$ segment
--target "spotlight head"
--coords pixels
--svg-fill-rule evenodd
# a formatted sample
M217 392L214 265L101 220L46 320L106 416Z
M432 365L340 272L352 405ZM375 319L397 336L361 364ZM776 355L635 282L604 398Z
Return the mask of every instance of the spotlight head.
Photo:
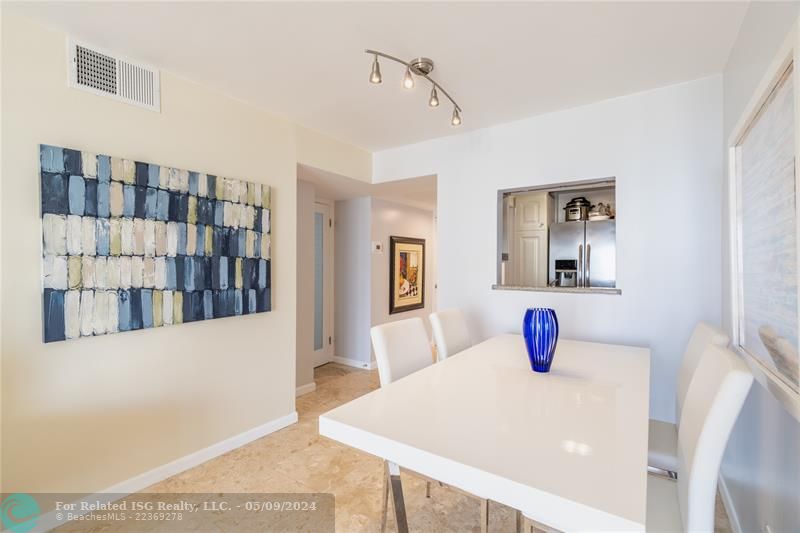
M413 89L415 85L415 82L410 69L407 66L403 81L403 87L407 89Z
M382 83L382 78L377 53L374 57L370 78L370 82L374 84L378 84Z
M452 117L451 122L452 126L457 126L461 125L462 122L458 108L454 108Z
M432 107L438 107L439 105L439 101L436 86L433 86L429 100L429 106Z

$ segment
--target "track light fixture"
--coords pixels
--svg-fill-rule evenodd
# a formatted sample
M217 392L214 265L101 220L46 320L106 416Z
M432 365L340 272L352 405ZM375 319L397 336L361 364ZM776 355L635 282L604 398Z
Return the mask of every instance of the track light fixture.
M434 63L431 59L422 57L414 59L408 62L378 51L368 49L364 52L374 56L370 78L370 82L374 84L378 84L382 83L382 79L378 57L382 57L397 62L406 67L402 82L402 86L406 89L413 89L415 86L415 80L414 76L422 77L431 83L432 87L428 104L431 107L438 107L440 102L438 90L453 104L453 112L451 120L451 125L458 126L462 124L461 113L461 109L452 97L447 93L445 89L429 76L434 68Z

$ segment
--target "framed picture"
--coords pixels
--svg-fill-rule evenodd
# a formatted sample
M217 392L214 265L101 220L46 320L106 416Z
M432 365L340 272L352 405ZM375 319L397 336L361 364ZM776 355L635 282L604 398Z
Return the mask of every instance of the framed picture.
M800 420L800 232L800 203L796 197L800 188L800 176L795 170L800 162L800 84L800 36L795 29L783 45L729 138L729 183L731 270L731 291L732 347L745 358L758 381L779 400L796 419Z
M391 314L424 308L425 250L425 239L390 236L390 313Z

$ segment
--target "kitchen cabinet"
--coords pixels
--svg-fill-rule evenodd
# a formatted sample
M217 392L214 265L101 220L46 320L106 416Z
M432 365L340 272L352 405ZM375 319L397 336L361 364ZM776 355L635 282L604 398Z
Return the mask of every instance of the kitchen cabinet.
M515 231L529 231L546 230L548 223L548 217L549 195L545 192L536 192L538 193L522 194L514 197L514 227Z

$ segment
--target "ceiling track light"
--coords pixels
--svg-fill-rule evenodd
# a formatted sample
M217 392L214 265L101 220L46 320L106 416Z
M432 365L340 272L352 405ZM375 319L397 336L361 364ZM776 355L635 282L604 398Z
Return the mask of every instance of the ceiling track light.
M395 57L378 51L368 49L364 52L374 56L370 78L370 82L374 84L378 84L382 83L382 79L379 62L379 56L398 63L406 67L402 85L406 89L413 89L415 86L415 75L423 78L430 82L432 87L428 104L431 107L438 107L440 103L439 96L439 90L453 105L453 112L451 120L451 125L458 126L462 124L461 113L461 108L442 86L432 79L429 75L434 70L434 62L430 59L422 57L407 62Z

